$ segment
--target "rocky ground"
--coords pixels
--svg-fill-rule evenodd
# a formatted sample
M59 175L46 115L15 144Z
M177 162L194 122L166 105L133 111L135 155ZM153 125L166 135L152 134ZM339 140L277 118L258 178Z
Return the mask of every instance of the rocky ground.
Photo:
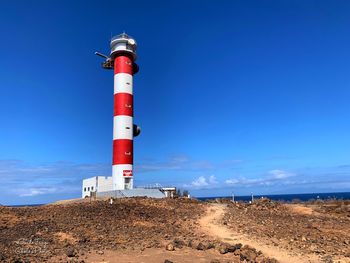
M115 200L112 205L107 201L89 201L33 207L12 208L8 207L0 207L0 262L120 262L120 258L130 255L125 262L189 262L197 258L199 262L275 262L275 260L267 258L259 251L246 245L238 244L229 244L203 233L198 225L198 221L206 211L207 204L187 199L165 199L159 200L143 198L127 198ZM160 251L158 257L155 251Z
M284 204L264 199L266 200L257 200L252 204L227 202L227 206L226 213L222 219L222 223L234 231L245 235L260 242L285 249L293 252L297 255L313 254L319 258L320 262L350 262L350 201L318 201L310 203L298 204Z

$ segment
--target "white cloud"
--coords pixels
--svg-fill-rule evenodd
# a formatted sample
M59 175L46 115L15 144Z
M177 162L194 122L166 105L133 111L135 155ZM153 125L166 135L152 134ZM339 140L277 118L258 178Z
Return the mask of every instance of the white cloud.
M199 189L206 188L211 188L217 185L218 183L215 176L213 175L212 175L208 177L201 176L197 178L189 184L185 184L184 187L191 188L195 188Z
M201 187L208 186L208 183L206 178L202 176L200 176L200 177L193 181L192 184L195 187Z
M267 173L270 174L270 178L273 179L283 179L288 178L296 175L294 174L283 170L275 169L276 170L271 170Z
M22 197L34 196L46 194L52 194L57 192L57 188L53 187L49 187L45 188L46 187L42 187L38 188L31 188L27 190L24 189L20 190L24 193L20 193L19 196Z
M268 171L266 176L255 178L247 178L243 177L227 179L225 182L226 185L233 185L250 186L254 186L258 185L263 186L268 186L280 183L287 184L291 182L289 181L283 180L297 175L295 174L287 171L276 169L275 169L273 170Z
M19 160L0 160L0 185L13 183L16 184L30 184L34 182L34 181L45 180L46 182L51 181L56 181L54 182L65 180L79 179L91 176L98 175L110 175L110 169L111 169L109 164L79 164L68 162L57 162L37 165L29 164L23 161Z
M277 184L287 184L291 182L284 179L291 177L296 175L295 174L284 170L275 169L269 171L262 177L252 178L248 178L240 176L236 178L231 178L227 179L222 183L218 182L217 178L213 175L209 176L210 177L201 176L192 181L190 184L185 184L184 187L192 188L197 189L201 189L216 188L224 185L229 186L240 186L244 187L251 186L269 186Z
M46 195L52 195L52 199L58 194L72 194L79 196L81 187L81 180L92 176L101 175L110 175L111 171L110 164L79 164L68 162L60 162L41 164L37 165L29 164L20 160L0 160L0 190L2 194L0 199L0 203L3 203L6 197L11 202L23 202L31 197Z
M226 184L231 185L252 186L250 185L264 185L269 184L268 180L266 180L262 178L257 178L251 179L243 177L241 177L237 179L229 179L225 181Z
M225 181L225 184L232 185L240 183L239 182L239 180L237 179L229 179Z

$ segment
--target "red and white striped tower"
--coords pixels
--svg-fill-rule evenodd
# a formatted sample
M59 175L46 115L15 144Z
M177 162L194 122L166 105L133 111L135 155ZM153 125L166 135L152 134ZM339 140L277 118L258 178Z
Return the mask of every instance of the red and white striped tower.
M139 67L135 64L136 56L136 43L134 39L123 33L112 38L110 43L111 49L110 57L103 64L103 68L114 68L114 111L113 134L113 149L112 168L113 190L133 189L133 137L138 135L140 132L140 128L133 124L133 74L137 73Z

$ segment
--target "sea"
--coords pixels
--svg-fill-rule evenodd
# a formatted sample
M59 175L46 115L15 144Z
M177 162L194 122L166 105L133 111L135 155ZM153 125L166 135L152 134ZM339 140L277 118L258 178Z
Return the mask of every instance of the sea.
M300 201L307 201L320 199L321 200L333 199L342 200L349 200L350 198L350 192L338 192L334 193L319 193L289 194L267 195L253 195L253 199L267 198L272 200L285 202ZM232 200L233 196L216 196L214 197L197 197L198 200L211 200L219 198L227 198ZM237 195L239 196L234 196L234 200L237 201L251 201L252 197L251 195L247 196L241 196Z

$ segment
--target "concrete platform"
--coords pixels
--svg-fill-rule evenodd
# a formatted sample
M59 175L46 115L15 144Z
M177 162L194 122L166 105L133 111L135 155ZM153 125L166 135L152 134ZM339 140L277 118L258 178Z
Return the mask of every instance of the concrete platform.
M117 198L136 197L141 197L160 198L165 198L166 196L161 190L157 189L156 189L155 189L135 188L137 189L123 190L117 190L102 192L97 192L96 195L98 197L112 197Z

